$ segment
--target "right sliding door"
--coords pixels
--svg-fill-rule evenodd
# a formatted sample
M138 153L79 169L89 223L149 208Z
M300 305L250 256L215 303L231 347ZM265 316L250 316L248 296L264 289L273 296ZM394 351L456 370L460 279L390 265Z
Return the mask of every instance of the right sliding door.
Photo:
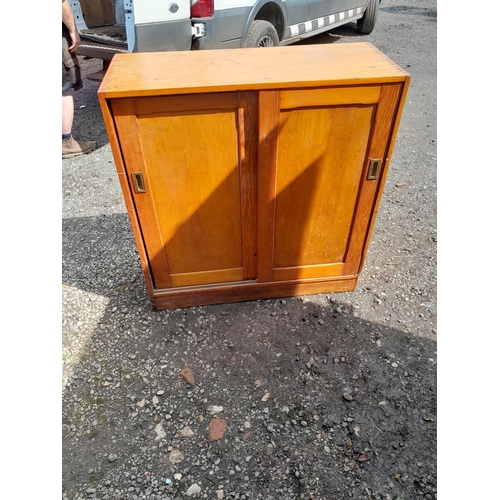
M367 246L386 167L388 150L402 89L402 84L386 84L298 90L261 91L259 98L258 245L258 280L262 282L330 278L354 275L358 273Z

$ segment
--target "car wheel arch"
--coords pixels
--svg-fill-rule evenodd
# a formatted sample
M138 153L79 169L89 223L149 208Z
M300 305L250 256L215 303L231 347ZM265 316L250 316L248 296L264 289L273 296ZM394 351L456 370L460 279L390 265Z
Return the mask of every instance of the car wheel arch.
M241 47L245 47L246 41L252 25L253 21L258 20L264 20L270 22L275 28L278 34L280 41L283 39L287 23L287 18L286 9L282 1L283 0L260 0L255 4L250 13L247 20L242 38Z

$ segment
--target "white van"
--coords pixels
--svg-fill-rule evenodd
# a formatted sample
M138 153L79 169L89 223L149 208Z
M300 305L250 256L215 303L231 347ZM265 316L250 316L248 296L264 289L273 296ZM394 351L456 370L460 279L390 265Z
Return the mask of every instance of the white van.
M81 43L76 54L102 59L105 71L114 54L126 52L148 52L272 46L286 45L354 21L357 23L357 32L368 35L375 27L380 0L75 0L69 0L81 37Z

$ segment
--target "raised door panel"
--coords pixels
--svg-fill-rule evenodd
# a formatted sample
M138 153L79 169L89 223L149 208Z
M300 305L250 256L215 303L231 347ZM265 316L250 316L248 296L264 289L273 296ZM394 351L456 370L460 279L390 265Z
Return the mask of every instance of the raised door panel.
M252 117L254 107L252 95L231 94L225 94L129 99L113 102L113 112L120 139L132 193L151 267L155 288L164 288L255 279L256 213L255 201L256 163L256 121ZM136 176L142 176L143 192L137 192L133 182Z
M301 91L261 92L261 138L264 146L259 157L259 187L265 191L260 200L259 215L259 281L274 281L339 277L357 274L365 246L366 233L369 229L381 175L374 179L368 179L368 167L370 158L384 159L391 130L399 89L394 95L379 85L360 87ZM274 108L275 119L267 110Z

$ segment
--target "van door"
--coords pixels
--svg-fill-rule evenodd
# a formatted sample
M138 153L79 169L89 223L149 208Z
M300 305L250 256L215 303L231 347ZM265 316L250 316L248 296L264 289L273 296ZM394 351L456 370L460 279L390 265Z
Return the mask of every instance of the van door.
M190 10L190 0L69 0L81 38L81 43L76 54L110 61L115 53L132 52L148 52L178 50L191 50L192 39Z
M362 13L366 4L366 0L309 0L308 20L313 20L335 15L335 17L328 20L327 24L335 24L347 21L352 17L353 21L361 16Z
M124 0L124 14L126 34L127 39L128 51L132 53L135 46L135 22L133 6L133 0Z
M287 14L287 26L291 26L303 22L307 20L308 8L309 0L284 0L283 2L285 6Z
M127 39L130 35L131 40L128 44L130 52L146 52L169 51L190 50L192 43L191 16L191 0L175 0L171 1L161 0L125 0ZM132 35L132 25L134 31Z

